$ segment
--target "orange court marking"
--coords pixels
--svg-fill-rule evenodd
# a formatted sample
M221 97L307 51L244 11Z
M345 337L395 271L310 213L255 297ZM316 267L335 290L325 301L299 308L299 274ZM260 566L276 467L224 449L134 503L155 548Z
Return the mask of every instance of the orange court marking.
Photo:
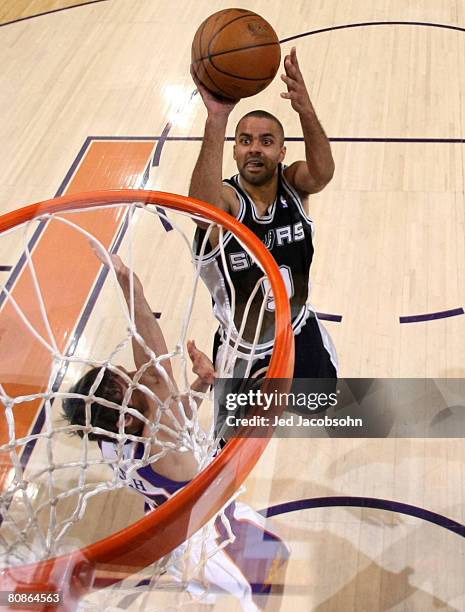
M85 236L59 221L51 221L44 230L34 250L32 255L53 334L60 352L65 351L96 278L101 265L87 247ZM8 299L0 313L1 346L0 355L0 379L7 394L12 397L44 392L47 388L53 365L52 354L29 331L16 312ZM155 141L93 141L65 192L69 194L97 189L138 188L154 148ZM67 214L66 218L93 233L108 249L116 237L125 213L124 208ZM34 326L49 343L49 338L38 308L38 302L30 271L27 266L21 271L11 293ZM14 408L16 438L20 438L30 433L43 402L38 400L16 404ZM10 458L4 453L0 460L0 490L4 490L13 477ZM0 418L0 445L9 441L8 426L3 412ZM63 245L66 245L66 260L63 256Z

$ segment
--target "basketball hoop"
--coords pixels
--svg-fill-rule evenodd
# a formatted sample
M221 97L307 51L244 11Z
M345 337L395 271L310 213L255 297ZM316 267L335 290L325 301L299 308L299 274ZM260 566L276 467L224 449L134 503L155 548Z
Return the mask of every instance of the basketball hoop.
M245 480L265 449L268 439L264 437L253 437L253 428L242 436L231 440L209 465L181 490L144 518L117 533L84 548L53 558L3 569L0 573L0 590L28 592L64 592L60 610L74 610L82 594L102 584L102 574L121 567L127 573L134 573L167 555L201 528L221 510ZM120 190L116 191L98 191L62 197L28 206L0 217L0 235L31 222L47 224L52 221L66 224L65 213L111 208L138 211L145 208L155 214L164 215L160 208L176 211L195 220L206 220L233 234L246 248L263 269L270 283L276 307L274 351L264 384L269 386L274 379L291 379L293 370L293 334L290 322L290 309L286 290L279 269L270 253L253 233L231 216L208 204L194 199L167 193L138 190ZM15 462L20 461L17 447L26 448L27 442L17 437L12 418L13 412L6 399L13 394L1 390L10 428L10 440L1 450L11 453ZM36 334L46 346L54 345L47 335L47 317L43 312L43 320L36 323ZM8 301L14 302L14 283L6 283L0 308ZM23 258L26 268L34 248L29 245ZM106 586L120 580L114 573L103 581ZM57 609L45 603L31 609ZM33 325L24 315L24 324ZM36 438L31 434L29 444ZM1 508L6 509L7 505L4 501Z

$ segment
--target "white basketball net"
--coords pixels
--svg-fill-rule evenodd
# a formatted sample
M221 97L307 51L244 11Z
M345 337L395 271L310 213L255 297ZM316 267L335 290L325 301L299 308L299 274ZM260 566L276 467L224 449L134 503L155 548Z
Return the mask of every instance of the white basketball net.
M0 321L13 323L22 332L18 340L24 355L29 344L38 348L47 364L42 380L28 378L28 363L12 362L7 378L0 381L0 401L3 407L2 426L9 439L0 446L0 452L7 476L0 503L3 520L0 536L0 561L3 568L41 560L87 545L143 516L142 497L127 489L137 470L173 453L192 451L201 471L219 451L212 424L212 391L202 395L191 391L192 372L185 341L194 337L199 348L209 355L213 333L217 326L211 314L211 299L199 278L211 225L197 260L191 246L195 226L188 215L130 203L105 206L103 214L118 214L122 220L119 229L107 245L85 226L92 209L44 215L5 232L0 239L14 246L12 253L25 256L21 275L30 278L27 300L17 290L20 281L3 283ZM185 591L195 581L197 588L195 596L208 602L209 585L204 572L207 560L235 537L223 512L222 520L228 535L224 542L216 541L212 522L167 558L122 582L112 601L105 594L106 610L128 608L133 598L138 598L138 609L158 609L150 597L155 585ZM98 280L83 289L92 296L80 313L83 323L66 330L64 342L47 282L55 273L53 261L65 261L72 247L65 240L56 246L48 269L43 269L36 247L46 232L61 230L81 236L82 257L89 261L92 254L90 243L97 244L108 265L108 275L104 280L105 267L97 261ZM160 404L160 412L172 415L172 427L145 420L150 426L150 436L141 437L125 433L123 415L135 413L129 402L134 389L157 402L155 393L139 382L144 370L151 365L164 372L172 387L172 398ZM168 355L154 355L135 326L133 271L140 276L149 305L162 312L160 322L168 347ZM71 425L62 418L61 407L72 385L90 368L101 368L86 402L86 425ZM97 390L106 368L128 382L129 389L120 405L100 398ZM98 395L100 403L120 413L118 434L90 426L90 403ZM241 334L231 321L234 316L234 289L230 283L232 314L227 332L232 349L223 355L217 374L221 377L231 376ZM120 288L109 254L117 250L130 270L131 296L128 304ZM28 409L37 410L42 403L43 425L25 434L19 425ZM90 434L105 434L114 440L115 458L104 458L95 442L88 439ZM133 370L131 343L137 343L145 352L148 361L131 379L125 370ZM143 457L125 456L125 442L142 442L144 450ZM151 444L161 430L169 431L169 440L159 443L157 454L151 454ZM69 284L79 287L82 282L79 269L69 269ZM177 390L162 366L171 358ZM101 606L101 601L91 595L83 607ZM186 395L192 415L188 417L179 396ZM224 261L223 230L219 229L221 256ZM41 238L31 246L31 237L40 230ZM175 231L166 232L160 221L170 224ZM137 516L125 509L138 505ZM83 438L70 434L83 430ZM126 482L119 477L122 470L126 475ZM260 321L257 326L256 343L260 332ZM264 294L262 313L268 296ZM32 371L37 364L28 361ZM246 306L244 323L250 309ZM203 400L199 409L195 400ZM136 586L144 578L144 587ZM252 356L256 346L249 347ZM180 410L175 416L173 406Z

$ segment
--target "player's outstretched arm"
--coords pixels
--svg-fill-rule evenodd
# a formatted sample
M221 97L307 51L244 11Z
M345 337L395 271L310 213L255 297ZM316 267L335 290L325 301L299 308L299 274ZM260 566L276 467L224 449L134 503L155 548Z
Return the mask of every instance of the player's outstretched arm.
M222 176L223 152L228 118L236 103L237 102L220 100L211 94L198 80L192 68L191 74L207 110L207 117L201 149L192 174L189 192L189 196L205 201L230 213L230 206L223 194Z
M306 162L300 161L291 164L285 171L285 175L288 181L300 192L309 194L321 191L331 179L334 173L334 162L329 141L318 119L312 103L299 66L295 47L293 47L290 54L285 57L284 62L285 74L280 77L287 86L287 92L281 93L281 97L290 100L292 108L299 114L305 145Z
M148 348L154 352L156 356L169 354L163 333L145 297L142 283L134 272L133 277L133 296L135 325L138 332L142 337ZM131 272L118 255L110 254L111 259L117 279L129 308L131 307L131 295L130 280ZM148 355L139 342L133 336L132 343L133 353L135 365L138 371L148 360ZM151 384L166 385L164 378L155 368L150 368L145 376L151 378ZM173 375L170 359L165 359L162 363L167 375L173 380ZM97 257L106 265L108 263L106 258L95 245L92 245Z

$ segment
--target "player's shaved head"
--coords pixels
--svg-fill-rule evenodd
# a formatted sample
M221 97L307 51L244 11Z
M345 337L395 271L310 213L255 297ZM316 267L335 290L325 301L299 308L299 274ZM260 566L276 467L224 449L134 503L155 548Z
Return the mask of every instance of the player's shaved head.
M249 118L256 118L267 119L272 121L276 124L281 141L281 144L284 143L284 129L279 119L270 113L266 111L262 110L254 110L244 115L239 121L236 126L235 135L236 140L240 130L240 126L243 121Z

